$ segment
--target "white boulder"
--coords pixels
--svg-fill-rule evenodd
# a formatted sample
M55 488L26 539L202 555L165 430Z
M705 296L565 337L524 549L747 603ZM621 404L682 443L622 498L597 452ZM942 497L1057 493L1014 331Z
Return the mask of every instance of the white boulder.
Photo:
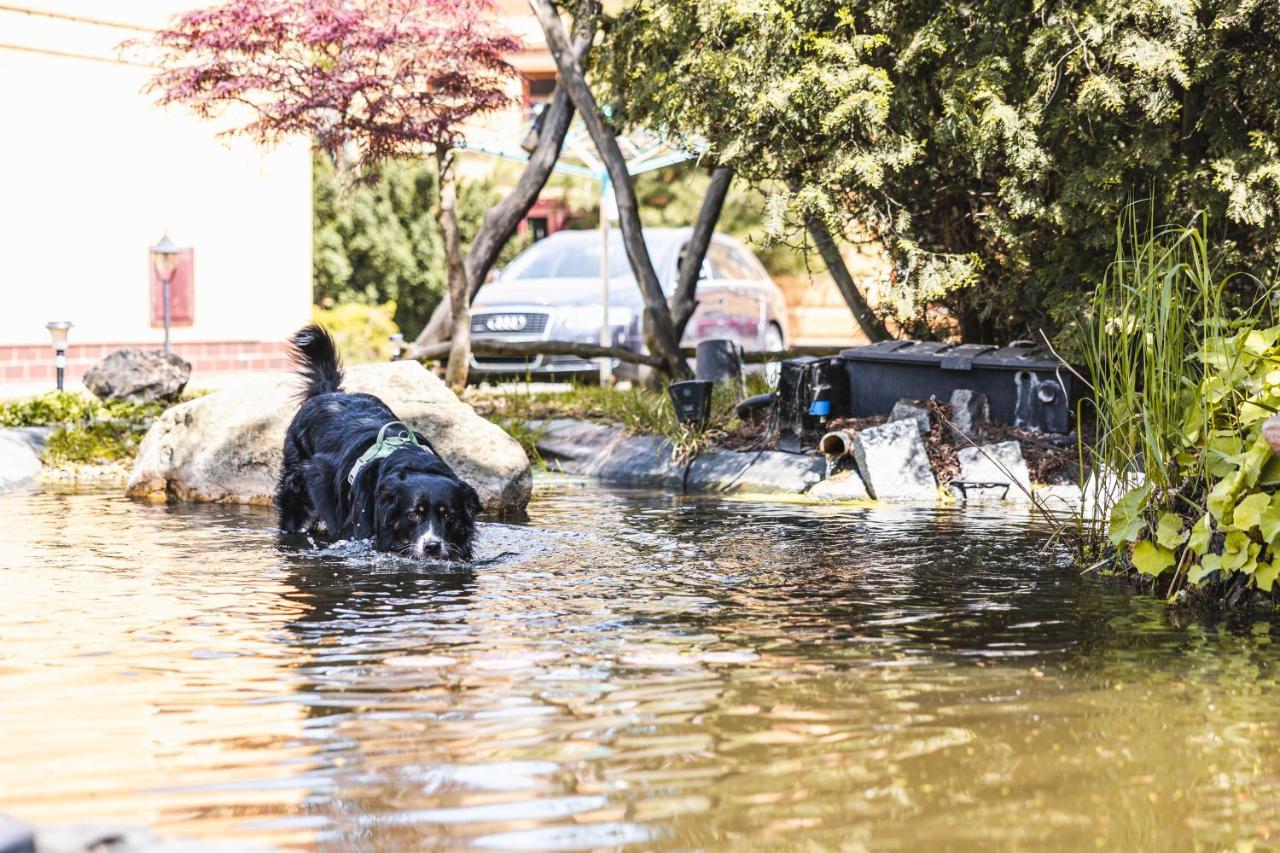
M221 391L174 406L154 422L142 443L126 490L130 497L155 501L171 500L259 504L270 503L281 464L284 435L298 407L299 382L292 374L274 374L255 377ZM403 361L348 368L343 389L377 395L403 420L425 435L458 475L477 489L486 511L500 513L521 512L529 500L532 480L530 465L519 443L457 398L441 380L417 362Z

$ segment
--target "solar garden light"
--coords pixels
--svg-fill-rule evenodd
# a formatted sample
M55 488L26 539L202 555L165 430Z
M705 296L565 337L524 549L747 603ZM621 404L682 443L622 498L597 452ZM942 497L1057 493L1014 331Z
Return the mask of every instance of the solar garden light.
M389 340L391 351L391 360L396 361L400 360L406 348L406 344L402 333L396 333L389 336Z
M73 325L70 321L54 321L47 323L46 327L50 334L53 348L56 354L55 362L56 368L56 386L58 391L62 391L64 387L64 378L66 363L66 358L65 354L67 349L69 332Z
M162 283L163 293L164 351L167 355L170 351L171 289L171 283L180 259L181 249L172 242L166 233L159 242L150 248L152 266Z

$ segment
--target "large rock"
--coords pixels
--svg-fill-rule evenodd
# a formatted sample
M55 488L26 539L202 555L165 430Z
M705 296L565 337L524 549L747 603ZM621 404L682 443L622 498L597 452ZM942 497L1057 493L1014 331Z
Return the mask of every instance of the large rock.
M858 471L871 495L879 500L937 500L937 486L915 418L891 422L860 431L855 440L854 455Z
M269 504L282 459L282 444L287 427L298 408L299 381L289 373L255 377L226 389L170 408L153 424L142 443L127 488L127 495L140 499ZM418 362L403 361L348 369L344 390L376 394L401 418L424 434L458 475L476 488L487 511L504 513L522 510L531 496L531 469L521 446L497 426L478 416Z
M0 492L25 484L34 479L41 470L40 454L46 439L53 429L40 427L0 429Z
M1030 502L1031 485L1029 473L1018 441L1006 441L979 447L971 447L958 450L957 457L960 468L958 480L965 483L999 484L1008 488L990 489L966 489L965 499L971 501L1006 500L1016 502Z
M176 400L189 380L192 368L190 364L173 353L126 348L115 351L93 366L84 376L84 385L101 400L118 399L136 403L144 403L159 400Z

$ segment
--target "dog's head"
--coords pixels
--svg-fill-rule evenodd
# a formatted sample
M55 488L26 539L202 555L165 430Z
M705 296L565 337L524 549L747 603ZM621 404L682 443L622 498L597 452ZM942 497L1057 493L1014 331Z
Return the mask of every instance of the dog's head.
M375 517L374 546L377 550L396 552L419 559L440 559L471 560L476 527L475 520L482 507L477 493L471 486L451 476L402 469L388 472L378 480L375 490Z

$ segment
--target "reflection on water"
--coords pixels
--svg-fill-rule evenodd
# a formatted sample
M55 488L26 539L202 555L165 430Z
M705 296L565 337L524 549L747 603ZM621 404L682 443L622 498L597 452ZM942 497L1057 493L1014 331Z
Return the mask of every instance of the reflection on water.
M0 496L0 809L41 824L98 819L150 824L165 833L334 849L464 845L500 849L829 847L968 849L986 845L1168 849L1270 844L1280 832L1280 706L1272 623L1186 625L1160 603L1131 596L1116 581L1080 575L1043 547L1044 531L991 516L928 510L818 508L670 498L567 487L539 492L528 527L486 526L474 570L422 569L348 545L322 550L276 539L266 511L234 507L148 507L103 494Z

